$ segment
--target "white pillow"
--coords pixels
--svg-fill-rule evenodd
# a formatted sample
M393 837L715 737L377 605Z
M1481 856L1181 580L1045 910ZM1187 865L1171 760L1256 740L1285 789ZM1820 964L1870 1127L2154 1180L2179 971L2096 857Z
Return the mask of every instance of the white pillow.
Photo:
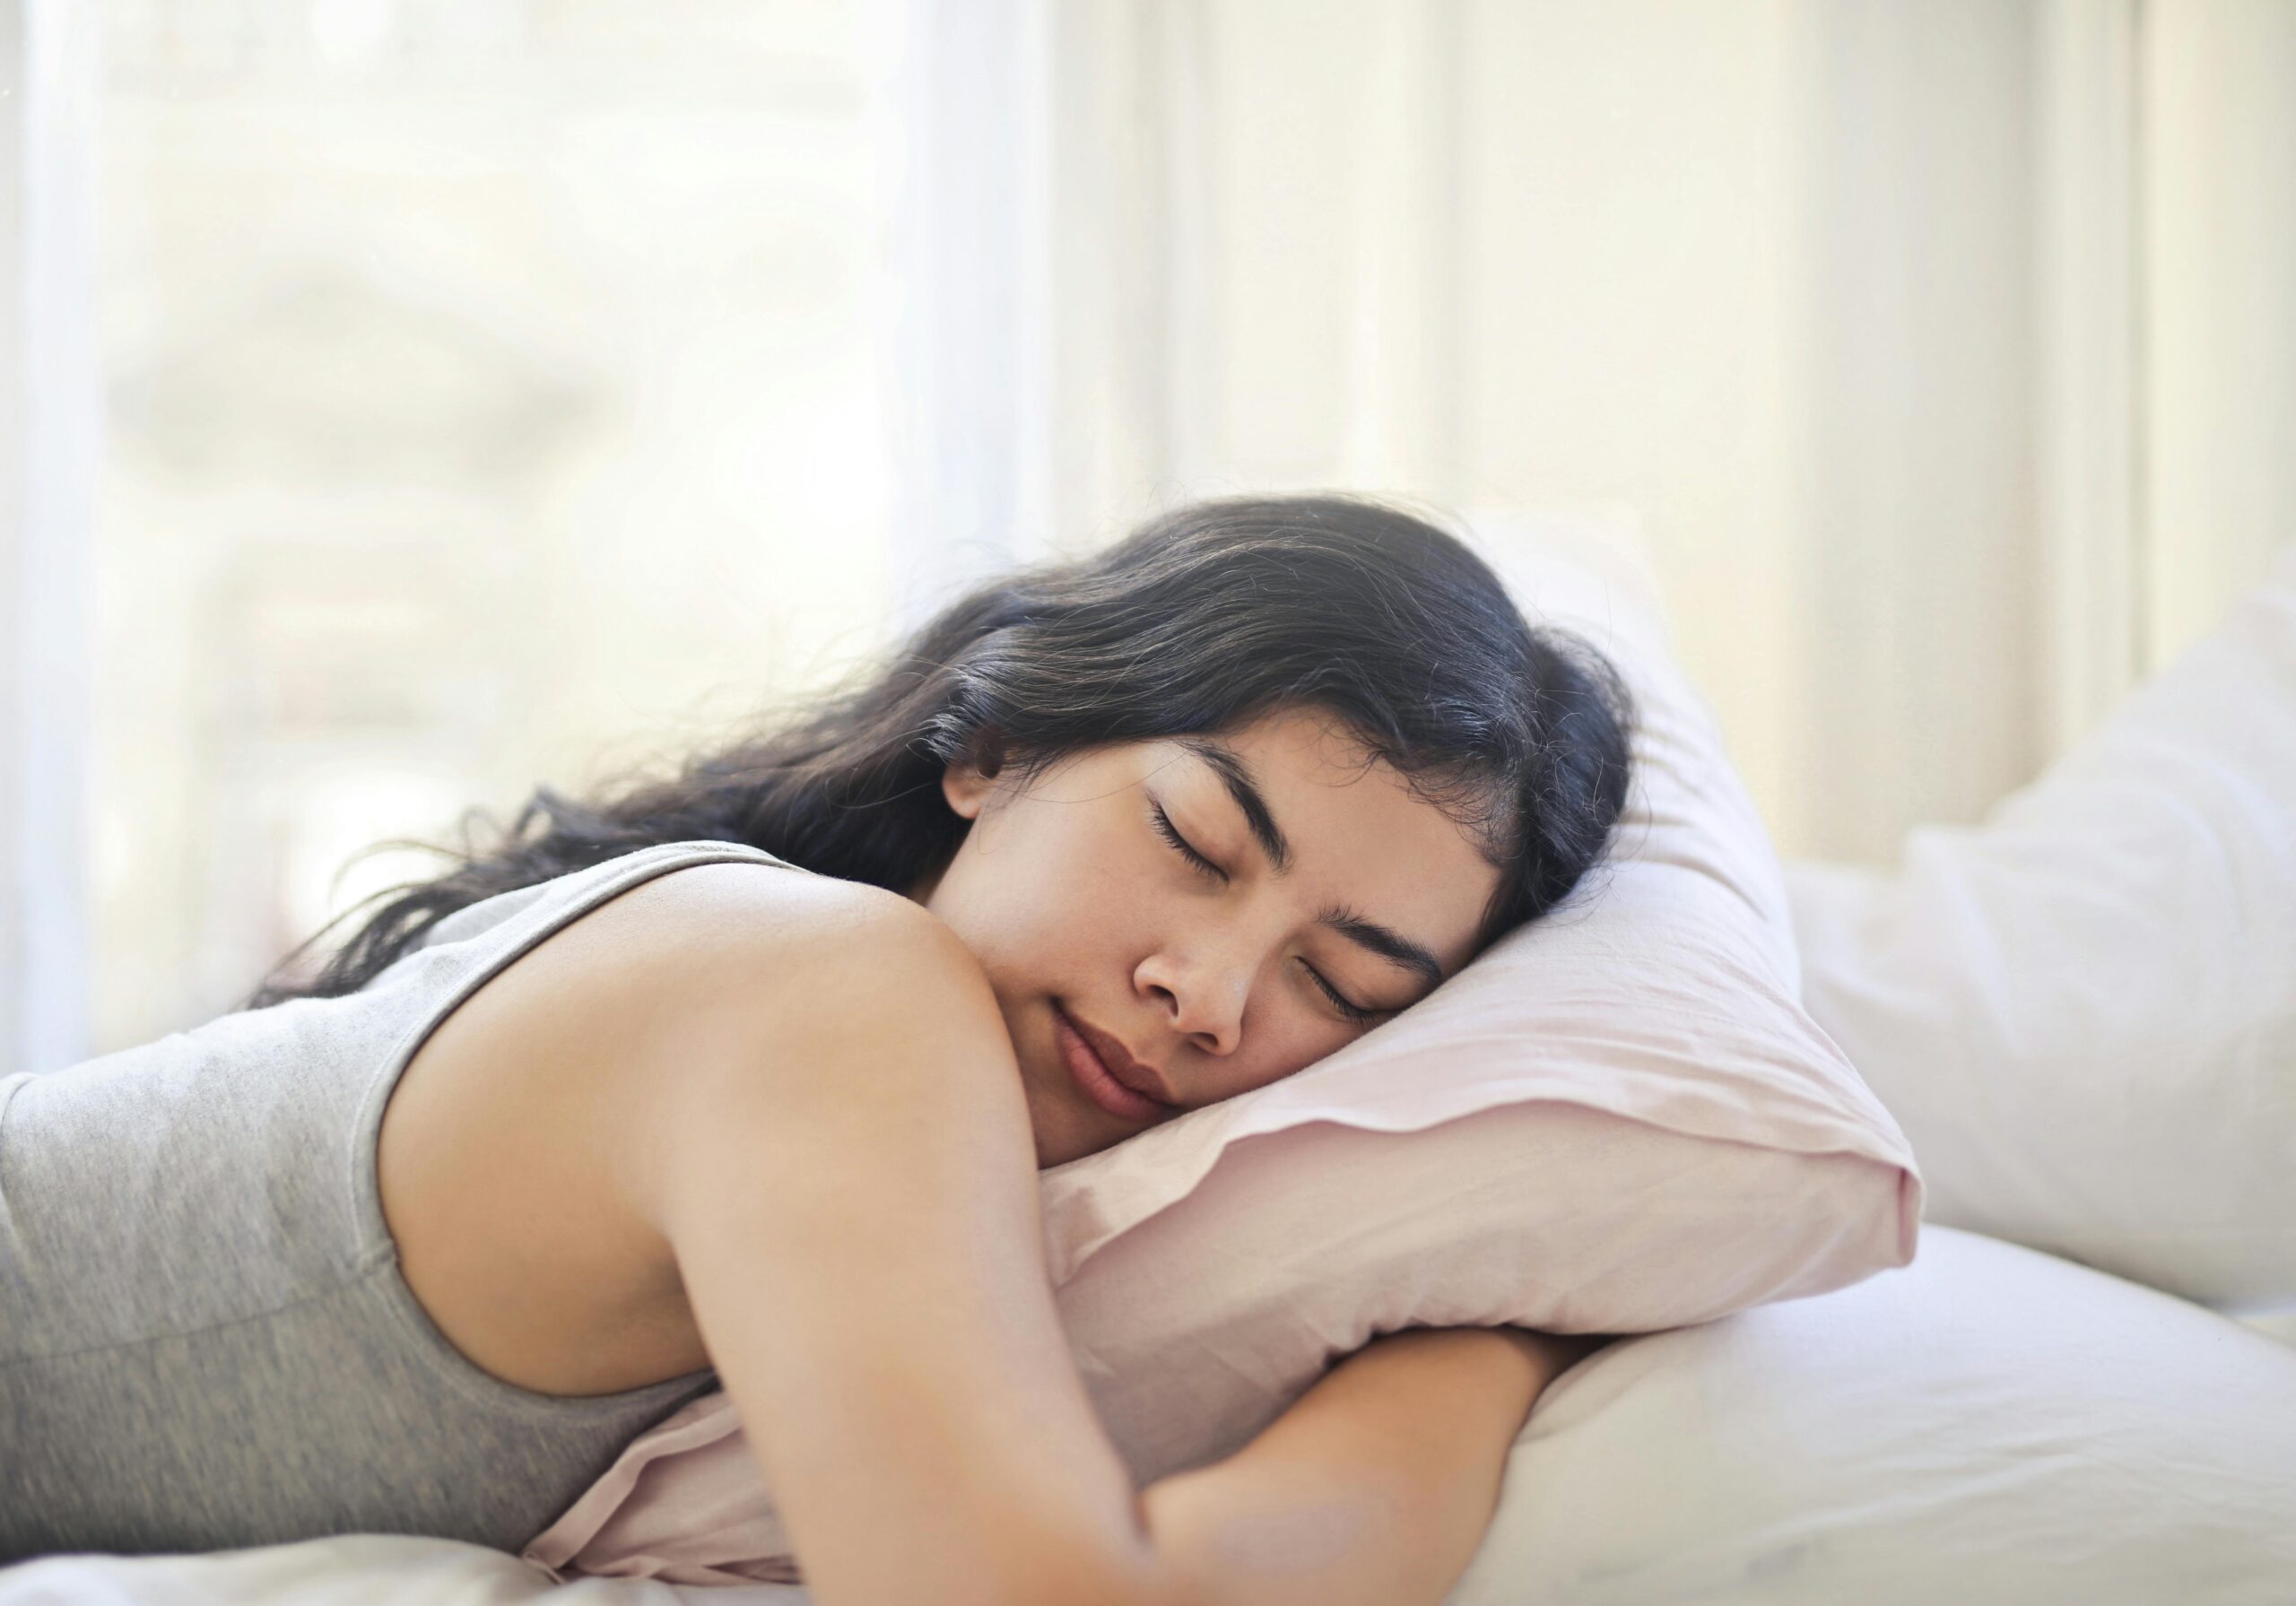
M1041 1175L1048 1259L1075 1360L1103 1421L1138 1482L1217 1457L1254 1437L1342 1354L1396 1326L1516 1324L1558 1332L1636 1333L1710 1320L1758 1303L1824 1293L1912 1259L1922 1189L1902 1135L1796 999L1796 961L1779 867L1704 701L1672 662L1648 570L1622 534L1543 532L1492 519L1478 543L1509 577L1533 621L1569 623L1613 656L1640 699L1634 782L1616 855L1563 909L1502 940L1420 1004L1293 1078L1187 1115ZM680 1582L787 1577L785 1541L724 1395L709 1394L641 1438L527 1553L562 1571L653 1573ZM1602 569L1564 561L1563 542Z
M2213 631L2139 690L2037 781L2002 803L1979 827L1915 829L1895 871L1796 864L1788 877L1802 951L1804 1000L1900 1122L1925 1161L1931 1220L2037 1247L2233 1312L2296 1301L2296 543Z
M1448 1606L2283 1606L2296 1599L2296 1355L2199 1307L2033 1251L1931 1224L1915 1266L1822 1298L1770 1306L1693 1329L1618 1341L1569 1372L1540 1397L1512 1453L1492 1526Z

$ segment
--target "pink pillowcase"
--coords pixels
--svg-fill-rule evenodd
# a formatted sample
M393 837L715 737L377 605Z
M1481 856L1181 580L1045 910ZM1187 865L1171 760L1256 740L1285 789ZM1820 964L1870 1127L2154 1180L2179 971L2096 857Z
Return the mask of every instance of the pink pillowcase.
M1076 1363L1112 1439L1141 1484L1236 1450L1296 1400L1335 1359L1399 1326L1515 1324L1553 1332L1623 1333L1692 1325L1766 1302L1827 1293L1914 1258L1923 1185L1899 1127L1799 1003L1798 968L1781 869L1704 700L1672 661L1663 610L1631 527L1559 525L1481 518L1474 542L1506 577L1529 619L1575 629L1613 657L1639 699L1635 779L1613 855L1559 911L1497 943L1421 1004L1302 1072L1041 1174L1048 1263ZM794 1580L789 1546L723 1392L700 1398L641 1437L526 1554L560 1577L592 1573L696 1583Z

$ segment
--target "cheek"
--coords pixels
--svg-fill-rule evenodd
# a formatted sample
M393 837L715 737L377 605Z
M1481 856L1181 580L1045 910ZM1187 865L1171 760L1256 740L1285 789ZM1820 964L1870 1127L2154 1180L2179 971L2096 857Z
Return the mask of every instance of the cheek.
M1334 1052L1346 1041L1344 1036L1329 1029L1293 999L1277 1001L1272 998L1265 1018L1267 1030L1264 1033L1268 1052L1266 1080L1277 1080L1293 1073Z
M1074 983L1122 959L1127 943L1138 942L1148 928L1144 919L1154 893L1143 889L1135 877L1110 868L1108 853L1043 851L987 859L976 864L951 902L951 916L982 961L1020 981L1037 980L1059 991L1057 982ZM1056 844L1039 841L1039 849L1055 849Z
M1081 938L1091 938L1101 945L1151 942L1182 901L1175 889L1171 861L1152 856L1170 851L1152 843L1147 848L1121 831L1102 831L1079 835L1044 860L1035 886L1045 924Z
M1318 1034L1315 1027L1287 1017L1288 1011L1272 1009L1263 1017L1247 1020L1244 1034L1246 1046L1241 1063L1223 1068L1208 1062L1204 1068L1214 1077L1215 1097L1226 1098L1279 1082L1318 1062L1341 1045Z

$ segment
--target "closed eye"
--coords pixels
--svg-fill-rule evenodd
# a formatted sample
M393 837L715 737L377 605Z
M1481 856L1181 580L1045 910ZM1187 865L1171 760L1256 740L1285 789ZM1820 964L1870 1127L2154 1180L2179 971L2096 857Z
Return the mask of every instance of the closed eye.
M1225 883L1231 879L1223 870L1193 847L1178 831L1161 805L1151 803L1153 827L1164 839L1198 871ZM1376 1019L1388 1011L1358 1006L1337 992L1318 972L1303 962L1303 967L1317 986L1346 1020L1361 1024Z
M1160 804L1151 803L1155 829L1174 848L1200 871L1225 882L1230 879L1227 872L1197 851L1178 834Z
M1361 1023L1375 1019L1387 1011L1355 1005L1336 992L1324 977L1303 961L1303 966L1318 988L1327 996L1341 1013L1352 1021Z

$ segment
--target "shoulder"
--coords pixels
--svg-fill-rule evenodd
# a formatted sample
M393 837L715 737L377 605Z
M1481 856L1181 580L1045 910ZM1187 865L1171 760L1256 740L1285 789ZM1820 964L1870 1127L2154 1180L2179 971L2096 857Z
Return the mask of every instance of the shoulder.
M806 1188L886 1189L928 1212L987 1173L1025 1179L1035 1170L1030 1119L1013 1046L993 985L964 942L932 912L897 893L850 883L776 889L752 865L710 865L665 877L640 963L627 963L607 985L626 995L619 1016L646 1024L590 1059L598 1142L626 1153L615 1181L623 1203L670 1242L682 1196L689 1221L714 1222L735 1191L783 1208ZM840 1193L839 1220L857 1221L864 1205Z
M828 950L901 942L930 942L942 923L920 904L883 888L761 861L722 859L661 867L566 916L506 969L546 974L596 997L597 991L647 993L685 978L702 985L719 974L767 959L793 963Z
M848 1000L855 992L919 980L985 980L962 942L936 916L905 896L884 889L794 869L737 861L686 866L650 878L585 917L595 928L585 956L570 968L567 980L586 992L592 985L733 1013L764 1008L802 1011L828 994Z
M483 981L418 1043L389 1094L378 1136L378 1192L409 1281L421 1303L465 1355L507 1381L552 1393L596 1393L691 1370L699 1358L665 1242L632 1199L655 1186L654 1161L698 1148L691 1133L665 1125L671 1116L723 1130L745 1120L793 1140L865 1089L841 1068L872 1057L870 1033L910 1001L969 996L961 943L930 911L885 890L772 865L726 861L664 871L582 912Z
M938 1033L941 1046L993 1037L1010 1052L994 989L975 957L953 931L925 907L886 889L770 865L725 862L682 867L648 879L589 912L489 985L526 1029L529 1049L561 1069L548 1080L606 1113L610 1126L674 1103L755 1096L813 1106L862 1095L849 1065L906 1057Z
M708 1079L729 1063L762 1080L796 1077L812 1060L778 1052L786 1043L823 1042L837 1022L878 1020L902 994L962 977L968 956L960 940L930 911L889 890L770 864L719 862L678 867L646 878L558 926L476 988L436 1026L406 1066L390 1101L390 1124L405 1133L430 1124L464 1134L527 1128L571 1139L601 1161L612 1157L642 1107L673 1096L679 1083Z
M650 939L705 944L714 941L770 941L777 933L817 935L825 931L908 923L910 916L930 920L930 913L908 898L885 889L784 865L742 860L720 860L681 866L652 874L594 909L584 918L631 922Z

